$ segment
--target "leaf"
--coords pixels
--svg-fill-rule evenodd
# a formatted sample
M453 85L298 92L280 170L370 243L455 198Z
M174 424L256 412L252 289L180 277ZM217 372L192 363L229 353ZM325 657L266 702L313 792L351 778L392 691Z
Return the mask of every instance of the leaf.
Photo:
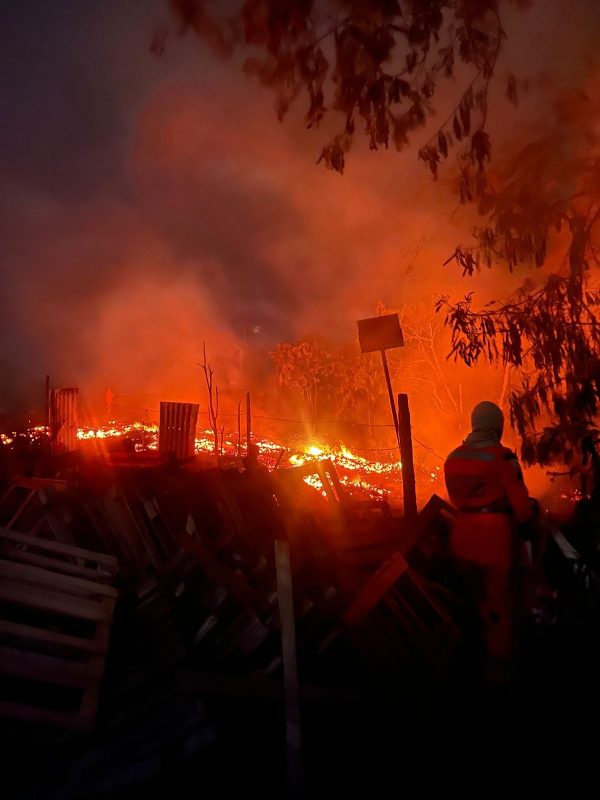
M515 76L511 73L507 78L506 95L511 103L517 107L519 100L518 96L517 83Z
M447 140L443 132L440 131L438 135L438 149L441 154L446 159L448 155L448 145Z
M459 110L462 127L465 135L469 135L471 126L470 111L468 106L464 101L461 105Z
M463 137L463 133L461 125L457 117L455 115L453 122L453 130L456 137L460 142Z
M480 129L471 137L471 157L478 164L480 169L483 169L484 162L491 160L491 144L489 136L484 130Z

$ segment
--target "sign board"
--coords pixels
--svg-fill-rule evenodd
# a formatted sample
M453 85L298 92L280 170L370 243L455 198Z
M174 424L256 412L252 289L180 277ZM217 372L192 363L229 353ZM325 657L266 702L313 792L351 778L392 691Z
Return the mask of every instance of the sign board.
M365 319L357 321L361 352L365 353L390 349L404 346L404 341L399 319L398 314L391 314Z

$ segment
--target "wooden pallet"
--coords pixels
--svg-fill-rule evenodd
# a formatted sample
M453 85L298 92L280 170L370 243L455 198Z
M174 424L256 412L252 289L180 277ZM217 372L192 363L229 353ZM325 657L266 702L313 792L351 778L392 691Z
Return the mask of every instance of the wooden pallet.
M112 585L117 571L117 559L69 545L23 534L7 529L0 529L0 674L2 678L2 693L0 697L0 717L70 729L89 730L94 726L117 592Z

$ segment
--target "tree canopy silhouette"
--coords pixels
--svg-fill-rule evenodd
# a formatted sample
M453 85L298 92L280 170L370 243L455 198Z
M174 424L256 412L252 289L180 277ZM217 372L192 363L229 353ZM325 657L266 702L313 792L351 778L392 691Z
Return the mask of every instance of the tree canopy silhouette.
M456 77L457 95L450 114L433 127L435 132L417 153L435 178L443 160L453 153L457 192L462 202L472 204L480 215L472 246L459 246L451 257L466 275L501 262L512 271L525 264L546 267L549 253L561 248L566 256L551 275L545 267L538 285L529 279L510 301L475 310L471 293L454 305L446 296L437 304L452 332L452 355L473 366L481 357L514 368L518 379L509 396L512 421L523 439L523 456L529 463L574 462L583 442L596 438L600 382L600 336L597 317L600 294L594 283L600 214L600 158L597 135L597 107L576 93L558 98L553 124L520 139L511 157L489 169L493 144L486 129L489 89L505 36L501 13L511 3L524 5L526 0L238 0L229 4L229 15L223 16L221 4L200 0L169 0L181 32L193 30L223 54L245 53L244 70L275 91L280 120L293 105L304 102L306 126L315 127L327 116L339 129L324 145L318 161L342 173L355 136L365 134L372 149L407 146L411 135L434 115L433 101L446 78ZM509 74L504 92L517 105L519 83ZM152 43L156 53L164 49L164 31Z

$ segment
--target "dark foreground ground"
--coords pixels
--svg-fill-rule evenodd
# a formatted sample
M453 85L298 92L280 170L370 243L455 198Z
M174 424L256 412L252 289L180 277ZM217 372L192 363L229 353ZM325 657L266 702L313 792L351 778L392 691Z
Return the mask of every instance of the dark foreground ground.
M434 798L467 797L491 798L521 795L579 797L596 795L599 771L600 639L587 625L581 630L571 627L532 628L525 635L516 677L509 687L478 686L462 665L437 696L417 697L409 684L322 691L306 686L302 700L303 744L303 790L306 797ZM82 737L60 741L53 734L27 740L17 728L3 729L0 761L4 798L62 798L233 797L282 798L286 796L283 745L283 704L278 693L257 685L206 683L186 679L183 673L164 681L150 704L143 695L119 722L91 739Z

